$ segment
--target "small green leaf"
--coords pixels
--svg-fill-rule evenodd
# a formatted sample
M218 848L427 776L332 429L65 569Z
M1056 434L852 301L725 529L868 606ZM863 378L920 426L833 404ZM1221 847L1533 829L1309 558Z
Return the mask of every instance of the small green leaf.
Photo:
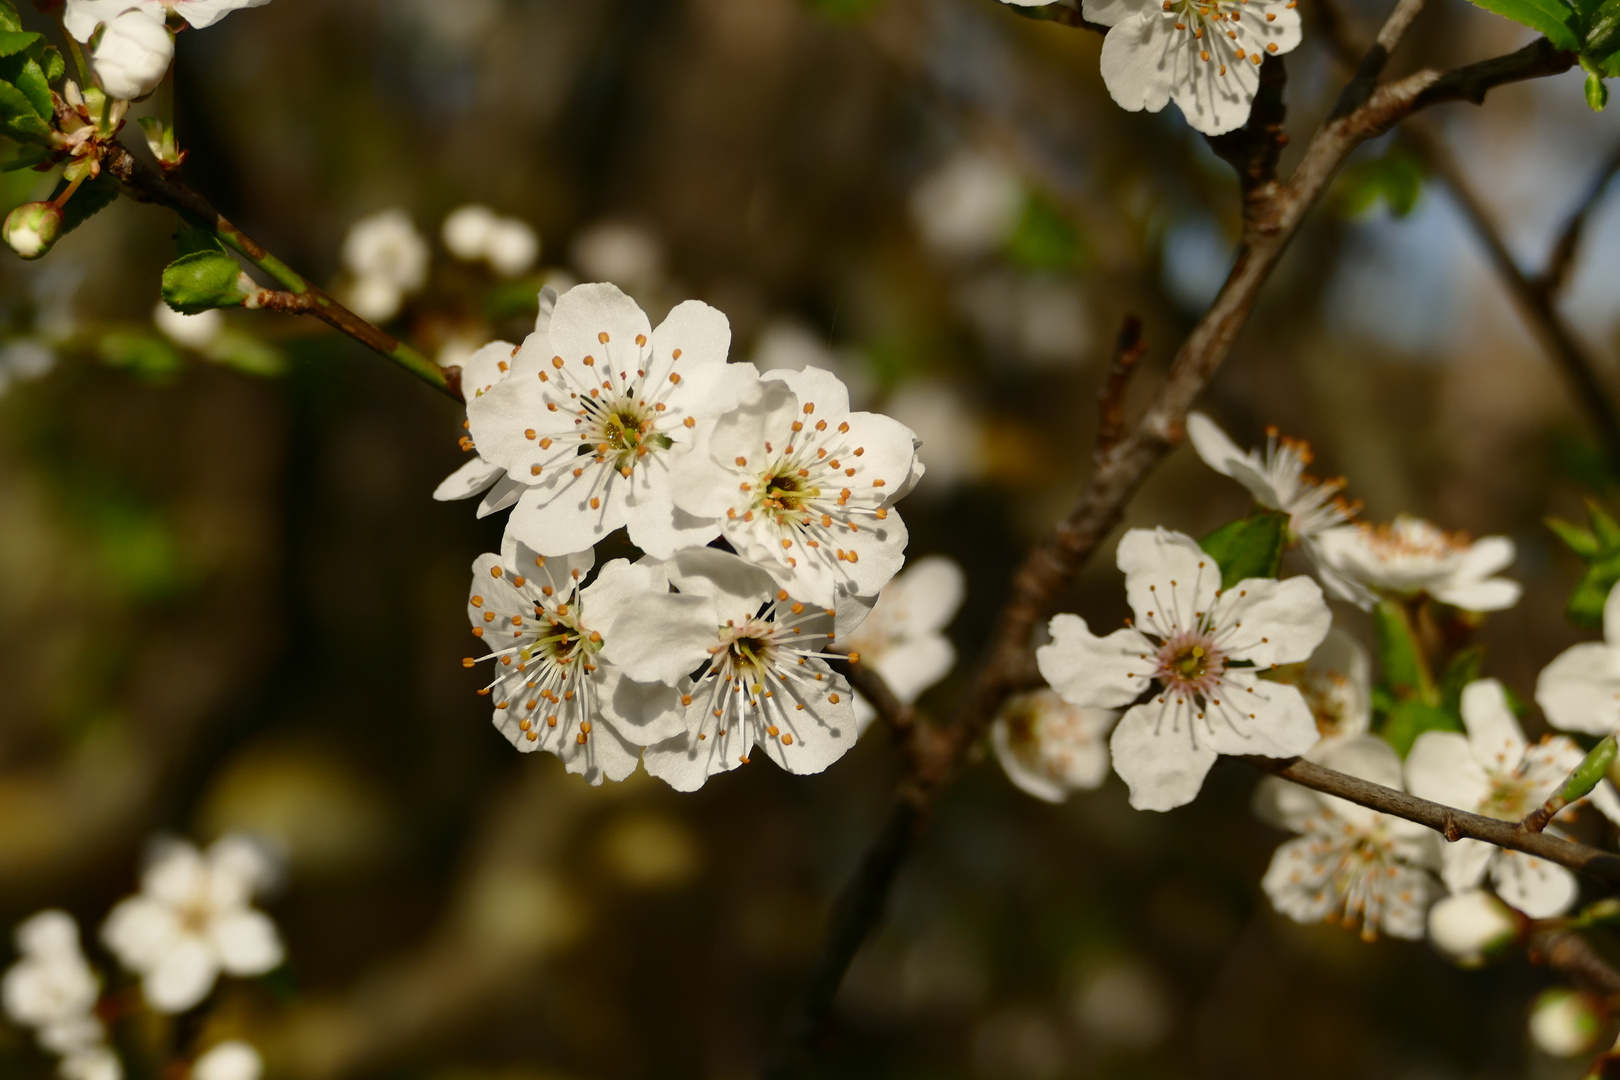
M55 84L65 75L65 62L61 51L53 46L47 46L42 51L41 66L49 83Z
M0 30L0 57L8 57L24 51L43 38L40 34L28 32L7 30Z
M1596 500L1588 497L1584 502L1593 532L1605 552L1620 551L1620 525L1603 508Z
M1597 74L1588 74L1584 86L1585 99L1590 109L1595 112L1602 112L1608 101L1608 89L1603 80Z
M21 31L22 27L21 22L15 7L10 0L0 0L0 31L13 32Z
M1581 43L1576 10L1559 0L1472 0L1476 5L1526 26L1544 35L1558 50L1577 51Z
M1405 757L1418 737L1426 731L1464 731L1463 725L1458 717L1442 708L1416 699L1409 699L1397 703L1387 714L1380 734L1392 745L1401 757Z
M1582 52L1592 57L1606 57L1620 48L1620 0L1606 0L1587 14L1584 30Z
M238 306L244 302L245 294L240 285L242 271L235 259L221 252L200 251L179 258L165 269L162 280L162 296L171 308L183 314L196 314L210 309Z
M1572 593L1566 608L1566 616L1572 624L1585 629L1595 629L1601 627L1604 607L1610 593L1620 579L1620 553L1593 561Z
M1598 555L1600 551L1600 544L1595 534L1591 531L1561 519L1549 517L1543 521L1575 554L1587 560Z
M31 58L24 63L11 81L28 99L40 117L48 122L54 117L54 104L53 95L43 70L35 60Z
M107 334L101 339L99 351L103 360L109 365L126 369L143 381L161 385L172 383L184 367L184 360L168 342L154 335L128 331Z
M1438 704L1438 697L1421 646L1417 640L1406 610L1399 602L1384 599L1374 611L1375 633L1382 681L1397 698L1415 697L1432 705Z
M1222 568L1222 588L1228 588L1247 578L1275 578L1279 572L1281 559L1287 545L1289 515L1269 510L1262 510L1249 517L1232 522L1205 537L1200 545Z
M36 110L32 102L24 93L8 83L0 82L0 132L20 142L49 146L52 130Z

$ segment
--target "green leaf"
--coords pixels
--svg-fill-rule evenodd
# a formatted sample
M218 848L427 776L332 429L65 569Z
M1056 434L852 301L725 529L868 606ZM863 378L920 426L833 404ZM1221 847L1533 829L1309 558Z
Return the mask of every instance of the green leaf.
M21 31L22 27L21 22L15 7L10 0L0 0L0 31L14 32Z
M53 84L59 81L65 75L65 62L61 51L53 46L47 46L42 50L41 59L41 66L48 82Z
M1026 200L1022 216L1005 249L1008 259L1020 265L1035 270L1063 270L1076 268L1084 262L1083 246L1079 236L1070 223L1050 200L1036 195Z
M1399 602L1384 599L1374 611L1375 633L1382 681L1398 699L1413 697L1433 705L1438 705L1438 697L1422 650L1405 609Z
M1517 22L1542 34L1559 50L1576 51L1581 45L1577 11L1561 0L1472 0L1476 5Z
M1595 499L1586 498L1584 502L1593 533L1605 552L1620 552L1620 525L1603 508Z
M36 110L32 102L24 93L8 83L0 82L0 132L20 142L49 145L52 130Z
M1440 694L1441 705L1448 711L1460 715L1461 693L1466 686L1481 677L1486 648L1483 644L1475 644L1459 651L1451 657L1441 677Z
M238 306L244 302L245 294L240 285L242 271L235 259L223 252L200 251L179 258L165 269L162 278L162 298L175 310L183 314L196 314L210 309Z
M43 70L34 59L28 58L11 81L28 99L42 120L49 122L54 118L54 104L52 92Z
M172 383L184 367L184 360L168 342L154 335L130 331L108 333L101 339L99 351L103 360L110 365L126 369L144 381L162 385Z
M1575 554L1585 559L1593 558L1599 554L1601 547L1596 535L1591 531L1557 518L1549 517L1543 521Z
M0 30L0 57L7 57L23 52L36 43L42 40L42 34L10 30Z
M1607 57L1620 49L1620 0L1607 0L1593 9L1583 13L1585 17L1582 52L1589 56L1599 58Z
M1593 561L1573 591L1566 607L1566 616L1572 624L1585 629L1596 629L1601 627L1604 607L1610 593L1620 579L1620 553Z
M16 155L0 167L0 172L12 172L41 164L51 159L51 153L46 147L22 147Z
M1595 112L1602 112L1608 103L1608 90L1603 80L1597 74L1588 74L1584 86L1584 93L1586 101L1590 109Z
M98 178L84 182L63 207L63 221L59 235L65 235L83 224L118 198L119 190L117 182L109 173L103 172ZM66 180L58 183L51 196L53 200L61 195L67 185Z
M1397 703L1387 714L1380 734L1391 744L1402 758L1408 754L1413 744L1420 735L1428 731L1463 731L1464 727L1457 716L1440 707L1415 699L1409 699Z
M1394 146L1382 157L1358 162L1344 171L1336 187L1335 199L1339 212L1346 216L1355 217L1369 212L1381 201L1386 204L1392 216L1402 219L1412 211L1421 193L1426 174L1421 160L1400 146Z
M279 350L246 333L226 330L202 353L207 360L261 378L278 377L286 372L286 359Z
M1205 537L1199 544L1222 568L1222 588L1230 588L1238 582L1250 578L1275 578L1279 572L1281 559L1287 545L1289 515L1264 509L1249 517L1232 522Z

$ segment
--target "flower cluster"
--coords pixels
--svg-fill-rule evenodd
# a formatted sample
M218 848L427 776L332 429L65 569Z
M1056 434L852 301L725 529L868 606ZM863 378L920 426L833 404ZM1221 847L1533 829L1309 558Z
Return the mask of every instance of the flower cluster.
M91 52L91 68L107 94L120 102L141 99L154 91L166 75L174 56L174 39L167 22L171 17L193 28L207 28L237 9L267 5L270 0L66 0L62 25L75 40L88 43L100 33Z
M262 975L282 964L280 937L268 917L248 906L255 892L268 884L276 869L257 842L230 835L216 842L205 854L183 841L165 841L155 848L144 873L141 892L116 904L102 927L101 940L127 970L141 979L141 999L154 1013L177 1014L197 1008L212 991L221 972L236 976ZM13 936L19 957L0 980L0 998L9 1021L34 1031L41 1048L59 1056L59 1075L66 1080L123 1080L125 1063L111 1045L107 1027L135 1007L123 994L102 998L103 981L82 954L78 923L64 911L46 910L19 924ZM137 1075L184 1075L196 1080L259 1080L263 1064L255 1048L239 1040L217 1042L189 1063L171 1062L161 1069L137 1070Z
M756 748L791 773L817 773L843 754L859 734L851 688L830 666L904 562L907 532L894 506L922 476L913 432L887 416L852 410L844 384L822 369L760 373L750 364L729 363L730 327L723 313L697 301L683 302L655 329L633 300L611 284L589 284L543 300L537 330L519 347L495 342L474 355L463 369L469 447L478 456L441 487L439 498L483 496L481 514L511 507L502 552L478 560L468 604L474 633L489 647L494 724L520 751L546 750L594 784L627 777L639 762L679 790L695 790L710 776L746 764ZM622 528L643 557L595 566L594 547ZM926 643L915 691L939 677L940 648ZM930 614L935 632L949 613Z

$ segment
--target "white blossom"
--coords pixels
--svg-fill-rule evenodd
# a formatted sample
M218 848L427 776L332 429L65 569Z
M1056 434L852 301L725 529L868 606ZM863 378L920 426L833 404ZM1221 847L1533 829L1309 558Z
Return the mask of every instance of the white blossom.
M1018 226L1024 205L1024 194L1018 178L999 158L973 151L961 151L917 185L910 199L910 213L928 248L944 255L965 259L987 254L1005 242Z
M1480 612L1502 610L1516 605L1522 590L1517 582L1494 576L1514 561L1516 549L1509 537L1493 536L1471 542L1461 534L1449 534L1427 521L1402 514L1392 524L1347 526L1325 530L1317 535L1317 549L1324 568L1371 590L1403 597L1425 594L1439 601L1466 610ZM1371 592L1354 599L1365 608L1372 606Z
M219 309L211 309L192 315L183 314L174 310L165 301L159 301L154 309L153 320L156 327L163 335L176 344L195 350L207 349L215 342L224 327L225 316Z
M1281 825L1301 835L1278 848L1261 883L1276 909L1301 923L1332 921L1349 928L1359 927L1364 940L1373 940L1381 933L1414 940L1424 935L1425 912L1435 888L1427 869L1434 861L1432 832L1423 826L1279 780L1275 805ZM1356 735L1337 741L1312 756L1329 768L1398 790L1402 788L1401 761L1391 746L1378 736Z
M189 1080L260 1080L263 1070L262 1058L254 1047L240 1040L228 1040L217 1044L197 1058L192 1068Z
M1509 707L1501 683L1480 679L1464 688L1460 707L1467 732L1425 731L1414 744L1405 763L1409 790L1421 797L1504 821L1518 821L1541 806L1586 756L1581 747L1564 735L1549 735L1537 744L1528 744ZM1574 902L1579 888L1573 874L1562 866L1525 853L1502 849L1480 840L1465 837L1444 847L1442 878L1453 893L1478 887L1488 872L1501 899L1533 918L1548 918L1565 912ZM1620 802L1606 780L1594 791L1590 801L1609 818L1620 821Z
M1440 899L1430 910L1428 919L1429 939L1436 949L1460 966L1470 968L1482 966L1487 959L1499 954L1516 941L1520 930L1520 918L1491 893L1481 889L1469 889Z
M67 0L62 18L67 31L78 41L87 42L99 23L111 21L130 9L139 10L160 22L170 12L182 17L190 26L199 29L209 27L235 10L266 5L271 0Z
M571 254L574 265L588 280L624 282L631 289L645 288L659 284L665 275L665 255L659 238L644 227L628 222L608 220L595 223L579 232L572 245Z
M1298 687L1315 718L1319 734L1324 741L1363 735L1369 731L1371 720L1371 684L1370 661L1366 651L1356 639L1338 627L1333 627L1305 665L1280 669L1273 675L1275 679Z
M859 661L878 673L900 701L913 704L922 693L945 677L955 665L956 652L945 632L963 602L966 584L962 568L950 558L936 555L919 559L884 587L866 619L849 635L839 639L833 648L859 657ZM858 726L863 731L875 714L870 704L857 694L854 707Z
M494 701L493 723L520 751L546 750L561 759L569 772L581 774L592 784L622 780L635 770L642 747L683 732L685 711L673 686L690 668L659 673L638 683L603 653L620 629L625 605L642 594L668 595L668 582L661 568L649 559L635 565L621 559L606 564L589 586L583 583L593 564L592 551L547 557L513 541L502 555L483 555L475 562L468 610L474 633L488 646L495 669L494 679L484 692Z
M1109 766L1107 737L1119 717L1117 710L1070 705L1053 691L1044 689L1009 697L991 727L991 745L1009 781L1028 794L1051 803L1063 803L1073 791L1095 789L1105 781Z
M1173 100L1194 130L1214 136L1241 127L1248 119L1259 84L1259 68L1264 56L1290 52L1301 42L1301 19L1294 0L1083 0L1082 13L1086 19L1108 27L1101 54L1101 74L1112 97L1125 110L1158 112Z
M485 261L502 277L514 277L529 271L538 257L540 248L539 239L532 227L519 220L500 216L485 206L473 204L458 208L445 218L441 234L447 250L458 259L469 262Z
M36 338L22 338L0 344L0 394L6 392L13 382L37 379L49 373L55 366L56 354L50 345Z
M130 101L145 97L160 85L174 56L174 38L159 17L142 8L135 8L110 18L91 55L91 67L107 94L116 100Z
M510 375L467 401L470 432L481 456L527 486L514 508L507 533L545 555L583 550L625 525L631 541L650 554L665 558L684 546L703 545L719 533L718 523L676 510L671 472L693 443L757 376L752 366L725 363L730 341L729 323L720 311L694 300L677 305L655 332L636 303L612 284L576 286L558 299L547 330L530 335L511 362Z
M0 981L0 998L9 1019L18 1025L34 1029L42 1046L59 1054L91 1049L103 1039L103 1029L93 1013L100 994L100 982L81 952L78 926L71 916L60 910L45 910L18 925L13 936L20 957Z
M143 875L141 892L118 903L102 927L102 940L127 969L141 976L146 1002L159 1013L178 1013L197 1005L208 995L221 973L241 977L264 974L281 964L284 953L276 927L266 915L250 906L254 895L271 882L276 868L260 846L240 836L226 836L202 853L188 843L170 840L156 847Z
M1531 1005L1527 1028L1532 1044L1543 1053L1556 1057L1575 1058L1590 1054L1595 1049L1607 1023L1607 1011L1587 993L1564 987L1555 987L1542 992Z
M433 499L440 501L456 501L484 495L476 515L481 518L508 508L516 503L526 486L510 478L500 465L489 462L478 452L470 436L464 436L463 446L473 451L473 457L443 481L433 492ZM518 347L503 341L495 341L477 350L461 365L461 383L463 395L470 401L486 393L509 374Z
M1536 700L1552 725L1562 729L1602 735L1620 730L1620 584L1616 584L1606 599L1603 615L1604 642L1582 642L1564 651L1540 673L1536 690Z
M104 1046L95 1046L73 1051L63 1056L57 1074L64 1080L122 1080L124 1073L121 1061L112 1050Z
M829 372L811 367L799 372L773 371L760 377L735 408L700 434L693 451L676 463L675 504L698 520L718 520L721 534L741 556L767 569L795 598L821 606L834 607L844 595L873 596L901 569L909 534L893 506L921 477L914 433L897 421L881 414L850 411L846 387Z
M373 321L385 321L397 315L406 296L419 289L426 283L430 257L428 245L403 210L391 209L361 219L353 224L344 240L341 253L344 266L354 280L345 295L357 314Z
M801 601L776 584L764 570L735 555L707 547L681 551L665 565L677 594L644 593L629 603L616 624L604 654L635 678L663 678L680 671L695 672L683 693L685 732L644 751L646 770L682 792L700 788L708 777L747 764L756 746L784 770L800 775L821 772L854 745L858 735L848 683L827 666L827 648L838 632L833 611Z
M1351 521L1356 509L1339 495L1346 483L1342 478L1321 481L1304 472L1314 459L1308 442L1280 436L1276 428L1268 428L1266 449L1242 451L1215 423L1202 413L1191 413L1186 420L1186 433L1198 454L1212 469L1241 483L1260 505L1289 515L1289 531L1329 594L1359 604L1371 599L1365 588L1324 564L1317 546L1317 536Z
M1290 757L1305 753L1318 741L1317 727L1308 706L1297 688L1258 677L1275 665L1306 660L1327 633L1331 618L1318 586L1308 578L1248 579L1222 591L1218 565L1188 536L1162 529L1133 529L1120 541L1117 556L1136 621L1102 639L1094 635L1080 616L1061 613L1050 622L1052 642L1036 651L1041 675L1070 704L1108 708L1130 705L1157 681L1159 689L1148 702L1130 707L1111 736L1113 766L1130 788L1133 807L1164 810L1191 802L1219 753Z

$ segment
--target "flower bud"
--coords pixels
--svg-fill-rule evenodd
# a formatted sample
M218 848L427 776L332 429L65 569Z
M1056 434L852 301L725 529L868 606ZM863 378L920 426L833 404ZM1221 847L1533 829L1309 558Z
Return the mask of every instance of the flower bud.
M1517 940L1520 928L1518 916L1494 896L1480 889L1448 896L1433 906L1429 914L1429 937L1437 949L1460 966L1477 967L1509 947Z
M134 9L118 16L105 25L92 55L92 68L108 94L118 100L136 100L149 94L159 86L175 54L173 37L161 19L142 9Z
M1551 1056L1569 1058L1581 1056L1591 1052L1604 1026L1606 1018L1602 1006L1588 995L1572 989L1560 987L1546 990L1536 998L1531 1007L1528 1025L1530 1039L1537 1049Z
M13 210L6 219L4 229L6 243L22 258L30 260L42 257L60 236L63 217L61 210L51 203L37 202L24 204Z

